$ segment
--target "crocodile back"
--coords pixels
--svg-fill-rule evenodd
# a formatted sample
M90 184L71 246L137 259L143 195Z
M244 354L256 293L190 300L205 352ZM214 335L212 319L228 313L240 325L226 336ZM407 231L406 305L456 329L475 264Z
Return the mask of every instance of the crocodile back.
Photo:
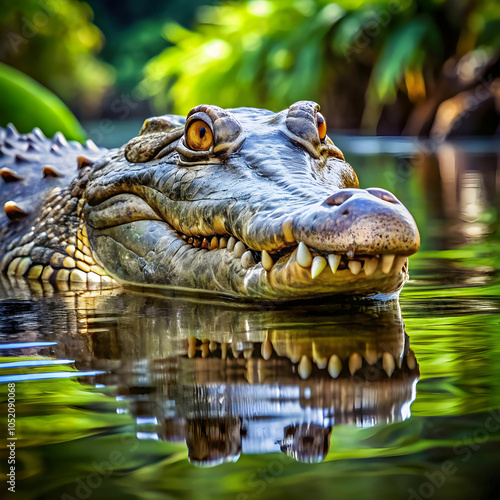
M21 226L29 227L32 221L40 212L41 207L49 192L56 188L65 188L77 176L79 167L92 162L106 154L107 150L96 146L92 141L86 141L85 145L74 141L67 141L61 133L57 133L52 139L46 138L38 128L27 134L21 134L10 124L6 129L0 128L0 232L11 222L3 208L7 202L13 202L28 215L15 223Z

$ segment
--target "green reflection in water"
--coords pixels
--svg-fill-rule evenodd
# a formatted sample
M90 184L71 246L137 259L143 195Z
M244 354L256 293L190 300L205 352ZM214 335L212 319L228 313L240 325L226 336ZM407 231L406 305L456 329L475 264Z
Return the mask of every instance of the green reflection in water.
M351 425L334 425L331 431L330 447L323 463L307 464L298 462L282 453L242 454L236 463L226 463L214 468L195 467L189 463L185 443L136 438L137 426L132 397L116 398L128 379L150 373L152 367L136 364L142 359L158 360L168 353L159 336L152 335L142 342L120 337L113 333L109 345L92 343L100 334L68 336L67 352L58 351L56 357L78 360L75 365L29 368L29 374L77 370L100 369L123 374L103 387L90 385L87 377L17 382L17 498L37 499L76 498L106 499L215 498L347 498L486 498L493 497L499 485L497 476L500 433L500 342L498 334L500 322L500 284L498 276L500 253L499 235L492 235L485 241L442 251L430 251L440 245L430 244L410 260L411 281L404 288L400 298L401 310L420 371L416 400L412 402L410 419L361 428ZM391 189L406 202L414 197L416 201L408 204L419 222L426 242L433 239L441 223L431 221L415 176L408 181L386 164L384 184L363 176L366 185L378 184ZM49 300L49 312L62 315L67 329L72 332L81 318L68 313L73 298L56 296ZM133 314L147 320L135 326L138 337L148 336L141 327L166 320L162 315L139 307ZM308 328L291 313L289 318L280 318L281 329L299 333ZM125 310L111 301L101 303L101 319L106 319L105 310L118 315ZM8 357L2 361L47 360L54 353L42 356ZM123 349L130 351L131 365L114 365ZM246 317L257 333L262 312ZM40 333L33 340L61 339L56 332ZM90 366L85 353L98 354L100 364ZM28 368L1 370L0 375L27 373ZM196 328L198 338L202 338L208 314ZM199 310L186 306L182 311L199 314ZM4 449L0 460L3 474L6 457ZM154 432L156 426L142 428Z

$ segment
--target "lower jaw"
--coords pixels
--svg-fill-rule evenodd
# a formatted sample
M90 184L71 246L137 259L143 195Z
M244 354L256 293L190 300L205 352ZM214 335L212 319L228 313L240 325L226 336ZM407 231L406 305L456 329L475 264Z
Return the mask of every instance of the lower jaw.
M267 300L292 300L309 299L333 296L342 296L342 298L358 298L380 296L377 298L392 297L398 293L408 278L407 264L400 270L386 274L380 268L368 276L362 271L355 275L348 269L338 270L334 273L328 267L318 276L313 279L311 275L311 269L300 266L292 255L285 263L277 262L271 271L267 273L265 271L249 273L245 280L245 286L248 296L254 299Z
M158 288L178 289L195 294L206 293L215 294L242 300L262 301L266 302L302 300L335 295L346 297L372 297L380 294L392 296L398 292L408 277L406 257L396 256L390 267L384 264L385 258L358 256L348 259L345 255L334 270L328 264L319 272L313 269L315 258L326 260L329 256L324 257L311 255L312 260L306 267L297 263L297 249L277 259L269 270L264 269L262 262L250 260L250 264L246 263L244 253L251 253L245 248L239 249L230 245L226 248L212 248L196 247L184 241L173 232L165 231L165 224L158 221L139 221L132 224L119 226L94 234L94 253L112 277L122 284ZM135 246L135 242L142 239L125 237L134 233L147 235L153 250L142 257L138 255L140 248ZM126 267L118 262L130 262L134 265ZM353 259L358 263L354 274L352 263ZM128 248L124 247L119 241L128 241Z

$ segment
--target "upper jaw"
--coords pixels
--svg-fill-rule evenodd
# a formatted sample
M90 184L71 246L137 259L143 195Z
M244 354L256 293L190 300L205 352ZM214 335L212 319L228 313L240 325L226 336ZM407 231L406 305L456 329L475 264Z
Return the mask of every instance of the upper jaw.
M233 234L240 239L251 249L277 255L287 248L296 248L301 242L313 252L312 257L319 255L327 256L333 254L363 257L368 256L393 255L408 256L416 252L420 244L420 237L415 221L407 209L390 192L377 188L364 189L340 189L323 201L314 202L306 206L298 207L288 214L282 210L258 212L248 217L242 217L235 221Z

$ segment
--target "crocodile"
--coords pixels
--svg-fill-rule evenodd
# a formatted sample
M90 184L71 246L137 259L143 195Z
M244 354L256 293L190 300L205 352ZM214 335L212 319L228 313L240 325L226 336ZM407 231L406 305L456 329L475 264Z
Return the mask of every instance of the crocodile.
M118 149L98 148L91 140L83 144L67 141L59 132L50 140L37 129L22 135L12 126L0 130L0 200L5 210L0 215L0 270L13 280L21 279L50 285L60 289L112 284L165 288L256 301L284 301L341 295L351 297L383 297L396 295L408 277L407 257L419 250L420 238L416 223L404 205L390 192L379 188L360 189L358 178L340 150L327 135L327 125L317 103L302 100L280 112L251 108L223 109L214 105L197 105L186 116L166 115L147 118L137 136Z

